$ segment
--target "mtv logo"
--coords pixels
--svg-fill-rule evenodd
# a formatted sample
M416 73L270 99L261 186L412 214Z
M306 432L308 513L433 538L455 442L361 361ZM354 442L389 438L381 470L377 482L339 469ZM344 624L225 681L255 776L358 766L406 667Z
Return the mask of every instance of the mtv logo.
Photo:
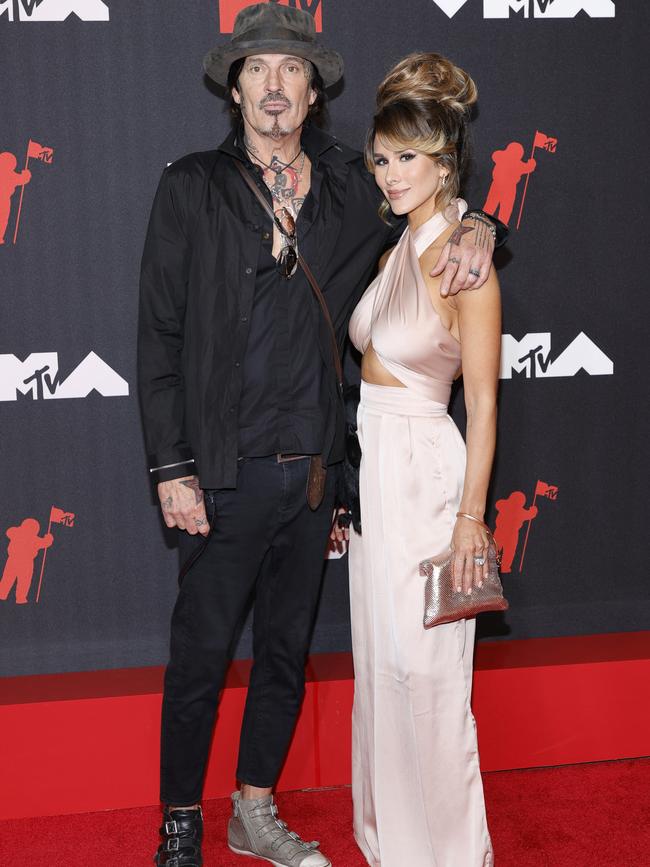
M91 351L63 382L58 373L58 353L32 353L22 362L13 354L0 354L0 401L14 401L18 399L18 394L29 396L34 400L47 400L65 398L85 398L94 390L104 397L113 396L129 396L129 384L111 368L95 353Z
M579 12L583 11L591 17L615 17L615 4L610 0L484 0L484 18L509 18L511 10L515 12L523 12L524 18L574 18Z
M219 0L219 21L221 33L232 33L236 16L243 9L251 5L252 0ZM317 32L322 32L322 5L321 0L267 0L267 2L274 3L302 10L311 13L315 19L316 27Z
M510 18L510 13L521 14L526 18L574 18L578 13L583 11L591 17L615 17L615 3L611 0L483 0L483 17L487 19L498 18ZM469 0L432 0L450 19L469 2Z
M81 21L109 21L109 8L103 0L0 0L0 18L7 13L9 21L56 22L65 21L69 16L75 14Z
M520 374L524 373L526 379L575 376L581 369L590 375L613 375L614 364L584 332L580 332L577 336L553 362L550 358L551 348L551 333L529 333L519 341L509 334L502 335L500 379L511 379L513 372Z

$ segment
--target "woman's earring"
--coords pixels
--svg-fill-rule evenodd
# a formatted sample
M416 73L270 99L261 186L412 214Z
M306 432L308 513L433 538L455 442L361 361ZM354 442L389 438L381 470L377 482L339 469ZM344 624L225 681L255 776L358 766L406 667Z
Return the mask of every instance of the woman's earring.
M446 186L448 179L449 176L447 174L442 177L442 185L443 187Z

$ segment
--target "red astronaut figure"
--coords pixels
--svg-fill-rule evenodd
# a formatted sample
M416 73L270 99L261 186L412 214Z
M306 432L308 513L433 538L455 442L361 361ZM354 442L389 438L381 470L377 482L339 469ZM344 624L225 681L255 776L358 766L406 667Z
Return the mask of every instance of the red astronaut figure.
M0 157L0 245L5 243L5 234L9 219L11 207L11 199L17 187L26 185L31 179L32 175L28 169L18 172L16 171L17 161L15 156L9 152L1 152Z
M501 573L510 573L518 544L519 534L524 522L533 520L539 514L536 505L525 509L526 495L520 491L515 491L506 499L501 499L496 502L497 517L494 535L497 551L501 552L502 558L500 569Z
M35 559L40 550L48 548L52 545L53 537L51 533L47 533L43 537L39 537L40 527L39 522L32 518L25 518L19 527L11 527L5 532L9 539L8 556L0 583L0 600L6 600L15 583L16 585L16 604L25 604L32 581Z
M492 155L494 166L492 177L492 183L483 209L488 213L497 216L497 209L499 219L506 224L509 222L513 209L517 192L517 186L522 176L533 172L536 167L536 160L532 158L523 162L524 148L519 142L512 142L503 150L497 150Z

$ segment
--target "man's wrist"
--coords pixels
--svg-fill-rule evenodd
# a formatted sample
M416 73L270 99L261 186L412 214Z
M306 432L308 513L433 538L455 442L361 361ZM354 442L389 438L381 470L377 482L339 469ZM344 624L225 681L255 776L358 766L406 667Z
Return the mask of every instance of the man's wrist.
M493 215L486 212L481 209L471 208L466 211L462 218L463 222L466 219L481 221L493 232L493 236L495 240L495 247L499 247L504 244L507 240L509 233L508 227Z
M195 461L192 457L186 460L174 461L158 466L150 467L149 472L151 480L155 483L170 481L175 479L186 478L197 473Z
M496 228L493 222L487 219L475 211L474 211L464 213L462 220L465 221L467 220L483 224L491 234L496 244Z

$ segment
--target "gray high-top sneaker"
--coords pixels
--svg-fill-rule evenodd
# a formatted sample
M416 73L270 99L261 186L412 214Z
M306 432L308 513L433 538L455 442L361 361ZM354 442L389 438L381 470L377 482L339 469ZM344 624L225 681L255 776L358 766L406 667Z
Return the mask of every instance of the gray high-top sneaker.
M278 811L271 794L259 799L243 800L240 796L240 792L234 792L232 796L233 814L228 827L228 845L232 852L270 862L275 867L331 867L331 862L318 850L319 842L305 843L296 833L289 831L286 823L277 817Z

